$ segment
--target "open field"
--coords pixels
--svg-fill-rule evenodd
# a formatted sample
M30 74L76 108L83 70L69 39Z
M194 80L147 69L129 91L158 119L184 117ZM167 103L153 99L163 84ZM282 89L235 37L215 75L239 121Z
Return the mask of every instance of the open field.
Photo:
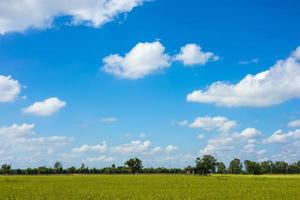
M264 199L277 200L300 200L300 176L235 176L231 175L221 176L219 175L206 177L198 176L176 175L79 175L68 175L66 176L0 176L0 199L35 200L50 200L59 199L63 200L70 199L80 200L97 199L155 199L193 199L197 200L234 199L238 200L243 199L255 199L260 200Z

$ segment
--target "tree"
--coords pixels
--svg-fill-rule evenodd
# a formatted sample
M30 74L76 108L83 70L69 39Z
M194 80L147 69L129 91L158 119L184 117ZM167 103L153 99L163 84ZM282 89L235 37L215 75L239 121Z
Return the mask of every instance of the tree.
M142 163L143 162L139 159L135 157L136 158L132 158L125 162L125 166L127 166L130 170L130 171L133 175L137 172L141 171L142 167L143 169Z
M1 167L0 172L2 174L10 174L11 170L11 165L5 164L4 163Z
M218 162L217 165L217 172L221 174L222 174L226 173L226 167L224 163L222 162Z
M63 166L61 162L57 161L56 161L53 167L56 174L61 174L63 171Z
M242 166L243 168L241 161L240 163L240 159L236 158L230 162L229 171L230 173L235 174L240 174L242 171Z
M261 168L259 163L253 161L247 160L245 160L244 163L245 168L246 172L246 173L250 174L259 175L261 172Z
M200 174L204 174L204 175L212 173L214 173L216 169L217 161L213 156L209 155L205 155L201 158L203 159L197 158L196 159L196 171Z
M270 161L264 161L260 163L261 173L264 174L272 174L273 172L273 167L272 169L273 165L273 162L269 160Z

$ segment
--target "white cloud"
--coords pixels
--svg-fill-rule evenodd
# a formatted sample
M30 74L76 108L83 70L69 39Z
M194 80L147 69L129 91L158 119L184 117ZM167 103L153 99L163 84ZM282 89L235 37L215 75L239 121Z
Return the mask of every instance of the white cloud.
M248 138L253 138L261 135L261 132L258 130L254 128L247 128L245 129L241 132L242 133L235 135L238 137L245 138L250 139Z
M231 137L218 137L208 140L208 144L207 145L204 149L199 152L202 154L215 154L215 153L227 151L232 150L234 149L234 145L233 140Z
M184 120L180 121L176 124L179 126L186 126L190 123L189 122L188 120Z
M158 41L150 43L147 42L143 43L139 43L132 49L123 57L117 54L114 54L103 58L104 65L102 69L106 72L112 74L117 77L125 79L138 79L143 77L149 74L160 70L166 68L170 66L170 60L169 56L165 52L165 47Z
M300 98L300 47L298 47L286 60L280 60L272 67L270 69L255 75L248 75L236 84L232 84L221 82L216 82L209 86L207 90L197 90L187 95L187 101L202 103L213 103L224 106L254 106L258 107L275 105L294 98Z
M4 136L8 138L13 138L22 136L26 135L30 133L32 134L32 129L34 128L34 124L27 124L25 123L21 125L15 124L14 124L8 127L0 127L0 136Z
M151 142L148 140L144 141L136 140L137 141L132 141L132 142L127 144L123 144L119 146L113 147L112 150L113 152L122 153L141 153L149 149L151 145Z
M278 143L284 143L288 142L289 139L295 139L300 138L300 129L297 129L293 131L289 131L288 133L284 133L282 130L278 130L274 133L268 138L263 141L265 144Z
M73 147L72 152L77 153L95 152L102 153L106 151L107 150L107 146L106 142L102 142L102 144L94 145L95 146L85 145L80 146L82 147L74 148Z
M209 154L221 157L228 160L234 157L243 157L251 155L254 156L254 159L260 159L265 154L260 150L256 147L257 140L255 139L262 135L260 131L254 128L247 128L239 132L231 132L229 131L225 134L221 132L216 136L208 140L207 144L204 148L200 150L200 154Z
M122 13L130 12L135 7L140 5L145 1L141 0L73 0L71 4L68 0L0 0L0 34L17 31L22 32L29 28L35 28L42 29L51 27L55 18L61 16L71 16L71 25L77 25L82 24L94 27L99 27L108 22L113 20L117 16Z
M292 121L291 120L288 124L288 127L292 128L295 127L300 127L300 119Z
M104 118L100 119L100 122L105 123L113 123L118 121L118 119L113 117L106 117L108 118Z
M115 160L115 158L113 157L108 156L104 155L97 157L90 157L84 160L83 163L90 163L105 162L110 162Z
M183 47L181 47L180 53L175 56L174 60L181 61L182 61L184 65L205 65L207 62L212 61L216 61L220 58L213 53L211 52L204 52L202 51L200 46L196 44L187 44Z
M172 145L168 145L165 149L166 152L169 153L177 150L179 148L177 147Z
M19 125L14 123L13 125L6 127L0 127L0 152L2 152L7 156L3 157L0 157L0 163L10 163L20 165L25 164L24 167L27 167L33 164L42 164L44 165L50 162L54 162L58 153L60 153L62 149L71 143L74 139L63 136L47 136L41 137L37 136L33 129L35 128L34 124L23 124Z
M35 115L44 116L49 116L60 110L61 108L65 107L66 103L63 101L62 101L55 97L50 98L43 100L45 101L40 102L36 102L23 110L24 113L35 114Z
M197 137L198 140L202 140L206 137L202 134L199 134Z
M18 81L11 78L11 76L6 76L0 75L0 102L10 102L14 100L18 95L21 91L21 86Z
M189 126L193 128L201 128L208 131L215 130L217 130L221 132L227 132L234 128L236 126L236 122L228 119L225 117L219 116L215 116L217 117L199 117L194 120Z

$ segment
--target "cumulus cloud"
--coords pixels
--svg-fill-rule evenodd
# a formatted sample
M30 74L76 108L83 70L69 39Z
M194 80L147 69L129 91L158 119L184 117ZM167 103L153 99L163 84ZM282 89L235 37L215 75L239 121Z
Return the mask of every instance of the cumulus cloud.
M147 42L143 43L139 43L128 52L125 56L121 56L117 54L114 54L103 58L104 65L102 69L106 72L120 78L127 79L138 79L143 77L151 73L161 70L170 66L170 58L165 52L165 47L158 41L150 43Z
M292 121L291 120L288 124L288 127L292 128L295 127L300 127L300 119Z
M108 22L113 20L117 16L122 13L130 12L133 8L142 4L145 0L75 0L71 3L66 0L2 0L0 3L0 34L4 34L10 32L18 31L22 32L29 28L33 28L42 29L51 27L55 18L62 16L67 16L71 17L71 25L77 25L82 24L94 27L99 27Z
M11 78L11 76L6 76L0 75L0 102L10 102L14 100L18 95L21 91L21 86L18 81Z
M172 145L168 145L165 149L166 152L169 153L177 150L179 148L177 147Z
M234 121L230 120L225 117L220 116L216 116L214 117L197 117L189 126L192 128L201 128L208 131L215 130L217 130L221 132L227 132L234 128L235 127L237 123Z
M34 124L28 124L24 123L19 125L15 124L5 127L0 127L0 151L4 153L5 157L0 157L0 163L11 163L15 164L26 163L24 167L28 167L28 163L35 164L46 164L49 160L44 159L49 156L54 156L52 161L54 161L57 154L63 148L70 144L74 139L63 136L45 136L43 137L37 136L33 129L35 128ZM45 160L42 162L40 161Z
M104 155L96 157L90 157L84 160L83 162L86 163L91 163L106 162L110 162L115 160L115 158L113 157L108 156Z
M259 107L275 105L294 98L300 98L300 46L286 59L277 61L275 65L268 70L262 72L255 75L248 75L236 84L233 84L221 82L216 82L212 84L205 90L196 90L187 95L187 101L202 103L214 103L223 106L248 106Z
M190 123L189 122L188 120L184 120L177 122L177 125L180 126L186 126Z
M72 150L72 152L77 153L95 152L102 153L106 151L107 149L107 145L105 141L103 142L101 143L103 144L93 145L95 146L85 145L80 146L82 147L74 148Z
M267 144L276 143L284 143L288 142L289 139L300 139L300 129L297 129L293 131L289 131L288 133L284 133L281 129L279 129L268 138L263 141L263 142Z
M197 137L198 140L201 140L205 138L206 137L202 134L199 134Z
M247 128L243 130L240 134L236 134L237 137L243 138L247 138L247 139L256 137L261 135L261 132L258 130L254 128Z
M137 140L135 141L130 142L132 143L123 144L119 146L113 147L112 151L114 152L121 153L140 153L144 152L144 151L149 149L151 145L151 142L149 140L143 141Z
M61 109L61 108L65 107L66 103L65 102L60 100L56 97L52 97L45 100L41 102L36 102L23 110L23 112L40 116L49 116L55 113Z
M207 62L212 61L216 61L220 58L213 53L211 52L203 52L200 46L196 44L187 44L183 47L181 47L180 53L175 56L174 59L175 60L183 62L183 63L185 66L194 65L205 65Z

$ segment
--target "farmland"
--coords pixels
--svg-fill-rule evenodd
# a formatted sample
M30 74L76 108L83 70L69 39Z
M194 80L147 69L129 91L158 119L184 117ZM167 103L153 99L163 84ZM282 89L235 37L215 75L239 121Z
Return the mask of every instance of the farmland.
M193 200L208 199L214 200L219 199L234 199L238 200L243 199L248 200L252 199L279 200L296 200L300 199L300 176L286 175L276 175L272 176L266 175L257 176L245 175L222 175L204 176L182 175L60 175L51 175L49 176L0 176L0 199L29 200L39 200L43 199L47 200L62 199L60 200L71 199L77 200L100 199L144 199L142 200L159 199L189 199Z

